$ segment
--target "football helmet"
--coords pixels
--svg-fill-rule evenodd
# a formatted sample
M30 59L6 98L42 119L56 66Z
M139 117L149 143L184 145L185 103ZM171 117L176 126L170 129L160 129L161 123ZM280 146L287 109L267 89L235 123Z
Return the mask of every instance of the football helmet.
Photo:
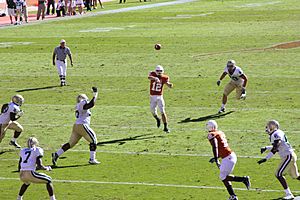
M38 142L37 138L33 137L30 137L27 142L28 148L31 148L35 146L38 146L39 142Z
M164 70L162 66L161 65L157 65L155 70L157 75L162 75L164 72Z
M274 120L271 120L267 122L266 128L266 132L270 134L279 129L280 126L278 121Z
M218 126L216 121L214 120L210 120L206 123L206 127L207 131L210 131L208 132L213 131L214 131L218 129Z
M12 102L18 105L19 106L20 106L24 103L24 99L23 96L22 96L18 94L16 96L15 94L12 98Z
M88 100L88 98L86 94L79 94L76 99L77 99L77 103L81 102L83 100Z
M229 60L227 63L227 67L234 67L236 63L235 60Z

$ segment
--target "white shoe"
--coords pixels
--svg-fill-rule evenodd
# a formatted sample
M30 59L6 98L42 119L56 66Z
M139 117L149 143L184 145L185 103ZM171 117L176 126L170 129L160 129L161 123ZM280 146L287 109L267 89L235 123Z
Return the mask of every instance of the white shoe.
M91 160L90 158L89 163L89 164L96 165L102 163L100 162L95 159L96 160Z
M238 200L238 197L233 195L231 196L230 196L228 200Z
M288 194L290 195L286 195L286 196L282 198L285 200L290 200L294 199L294 198L293 194Z

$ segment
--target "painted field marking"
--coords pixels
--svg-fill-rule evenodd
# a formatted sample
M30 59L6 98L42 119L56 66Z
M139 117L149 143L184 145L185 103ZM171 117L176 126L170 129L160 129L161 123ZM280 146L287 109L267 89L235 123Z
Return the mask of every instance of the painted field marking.
M11 46L18 45L30 45L34 43L35 42L0 42L0 48L13 47Z
M123 30L131 28L133 28L137 25L129 25L131 26L119 27L100 27L92 29L86 30L81 30L78 32L108 32L116 30Z
M258 7L270 5L272 5L277 4L282 2L280 1L270 1L272 2L258 3L254 3L246 4L238 6L234 6L234 7L239 8L245 8Z
M134 185L143 186L162 187L167 187L184 188L203 189L223 190L227 189L225 187L213 186L208 186L190 185L170 184L155 183L141 182L117 182L105 181L85 180L65 180L53 179L53 182L68 183L75 183L102 184L102 185L106 184L111 185ZM255 188L251 189L250 190L250 191L259 192L284 192L281 190L267 189ZM0 180L4 181L7 180L14 180L18 181L21 179L17 178L1 177L0 176ZM245 191L248 189L244 188L233 188L236 190ZM292 192L299 193L300 191L294 191Z
M165 20L174 19L189 19L195 17L204 17L208 15L215 14L212 12L208 13L196 14L191 14L177 15L174 17L164 17L161 19L167 19Z

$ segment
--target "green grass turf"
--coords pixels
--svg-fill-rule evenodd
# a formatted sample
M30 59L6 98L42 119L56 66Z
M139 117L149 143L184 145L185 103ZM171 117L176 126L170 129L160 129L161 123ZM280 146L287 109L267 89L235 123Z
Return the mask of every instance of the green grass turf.
M279 50L272 49L262 50L279 43L299 40L300 5L296 0L276 1L217 1L205 0L190 3L108 15L0 29L0 103L6 103L17 90L37 88L58 85L57 69L51 65L52 51L62 37L66 40L74 55L74 67L69 67L67 80L70 86L20 92L26 99L23 108L25 115L18 121L26 128L18 142L23 145L28 137L34 135L40 140L40 144L45 150L44 164L51 164L50 155L68 140L74 120L75 97L80 93L91 95L90 86L97 85L100 90L100 97L93 111L91 127L96 131L99 141L106 144L98 147L97 157L103 163L98 166L86 165L89 157L88 144L83 140L71 151L64 154L65 159L59 160L59 168L47 173L55 180L73 180L94 181L98 183L66 183L54 181L57 199L224 199L228 196L226 190L136 185L101 184L98 182L124 182L223 187L218 178L218 171L215 166L208 163L209 156L175 156L167 154L188 154L211 155L211 151L204 128L205 122L177 123L187 118L195 119L216 113L219 109L223 88L229 78L223 81L221 87L217 87L216 83L228 59L235 59L249 77L248 95L246 101L236 101L233 93L229 99L227 110L235 112L217 120L221 130L225 131L232 149L240 156L260 156L258 148L268 144L268 136L264 133L265 121L275 118L280 122L296 152L300 153L299 122L300 101L299 82L299 48ZM162 64L174 85L174 90L165 89L166 109L169 117L171 133L167 135L155 127L155 121L150 115L147 74L158 64ZM279 160L274 159L261 166L256 165L257 158L239 157L234 173L235 175L251 175L253 188L283 190L273 175ZM0 167L0 177L18 178L18 173L13 172L17 167L18 152L7 145L11 136L10 130L1 144ZM15 199L21 184L18 180L0 180L0 199ZM283 196L283 192L239 191L235 191L241 199L273 199ZM23 199L47 199L47 193L43 185L32 185ZM123 6L111 1L105 5L105 10L144 5L138 2L130 2ZM203 17L199 16L183 19L162 19L179 15L197 15L205 13L214 13ZM84 30L108 27L121 28L107 32L78 32ZM292 190L299 190L299 183L288 177L288 182ZM112 143L107 142L141 135L145 135L134 140ZM7 42L33 42L28 45L2 46ZM160 51L155 51L153 47L155 43L161 43L163 47ZM245 4L262 3L257 7L241 7ZM139 152L148 153L142 155L128 154L123 152ZM235 187L244 189L243 185L236 183Z

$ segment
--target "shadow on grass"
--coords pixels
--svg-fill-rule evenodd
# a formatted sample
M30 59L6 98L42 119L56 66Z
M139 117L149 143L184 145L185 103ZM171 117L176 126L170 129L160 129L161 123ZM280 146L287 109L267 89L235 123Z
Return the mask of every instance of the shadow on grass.
M90 165L91 164L85 163L87 164L82 164L72 165L58 166L52 166L54 165L51 166L53 170L56 169L72 168L82 167Z
M142 134L144 135L139 135L131 137L119 139L112 140L108 141L99 142L98 141L97 146L103 146L107 144L114 144L119 143L117 144L121 145L125 144L128 140L129 141L143 140L159 138L163 138L165 136L148 136L151 134Z
M216 119L224 117L227 115L228 115L234 112L235 111L229 111L229 112L217 114L209 115L203 117L195 118L196 119L187 118L183 120L182 120L179 122L177 123L184 123L195 122L199 122L208 120L212 119Z
M42 90L53 89L51 88L62 87L58 85L54 85L56 86L46 86L44 87L30 88L18 90L15 91L17 92L22 92L31 91Z
M8 150L4 150L0 151L0 155L10 152L13 152L17 150L9 149Z

